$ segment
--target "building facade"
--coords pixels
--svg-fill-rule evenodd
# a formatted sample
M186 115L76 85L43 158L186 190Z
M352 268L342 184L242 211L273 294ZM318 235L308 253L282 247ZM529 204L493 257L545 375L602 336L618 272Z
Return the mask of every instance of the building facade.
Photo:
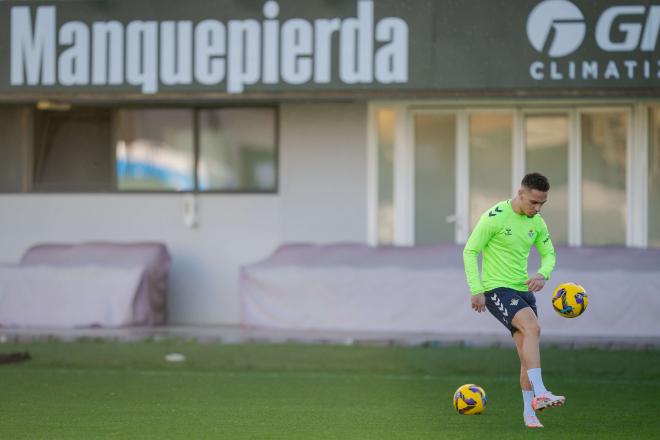
M543 213L557 245L660 247L660 4L656 1L523 0L519 1L319 0L110 2L93 0L78 2L2 2L1 6L0 83L0 262L15 262L29 245L45 241L74 242L90 240L158 240L167 244L173 257L168 320L173 323L235 323L239 321L238 276L240 266L260 260L284 243L356 241L376 245L426 245L464 242L481 212L499 200L511 197L526 171L539 171L551 178L551 198Z

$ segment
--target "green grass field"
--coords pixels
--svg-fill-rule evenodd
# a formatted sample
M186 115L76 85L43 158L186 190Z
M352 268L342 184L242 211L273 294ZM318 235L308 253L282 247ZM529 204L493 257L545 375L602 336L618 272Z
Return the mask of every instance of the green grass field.
M0 353L28 350L33 358L29 363L0 365L0 439L288 439L401 439L630 438L660 438L660 351L632 352L616 351L543 349L544 379L549 389L567 395L567 405L540 414L545 428L536 431L523 427L517 360L511 348L484 349L453 347L425 348L273 344L224 345L169 340L160 342L121 343L103 342L45 342L0 344ZM456 414L450 402L454 391L460 384L474 382L486 389L489 401L484 415L464 416ZM183 353L188 361L181 363L166 363L164 355L172 352Z

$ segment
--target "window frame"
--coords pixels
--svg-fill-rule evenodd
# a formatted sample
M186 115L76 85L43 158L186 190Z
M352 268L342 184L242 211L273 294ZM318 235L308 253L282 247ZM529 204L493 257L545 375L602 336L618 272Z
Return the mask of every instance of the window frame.
M19 148L19 153L21 162L17 166L21 168L21 175L19 189L15 190L8 190L0 187L0 195L11 194L24 194L33 192L34 176L34 145L35 139L34 132L35 128L34 107L23 103L5 103L1 106L6 109L10 108L26 112L25 120L23 121L24 127L23 135L27 143Z
M367 132L367 202L367 242L378 247L376 204L377 200L378 171L374 159L377 155L377 122L374 116L379 108L386 107L396 111L395 119L400 122L395 127L395 160L401 159L402 163L393 165L406 170L412 154L412 127L405 122L410 119L410 114L421 111L454 113L457 117L457 164L456 179L457 197L456 201L457 227L455 244L464 244L469 234L469 224L464 224L469 218L469 155L467 149L470 137L464 131L469 129L467 122L469 115L484 112L508 112L514 114L512 156L512 195L518 189L525 167L524 116L532 114L563 114L569 117L569 162L568 166L569 194L568 246L583 246L582 233L582 155L580 114L615 111L626 113L628 126L626 144L626 247L648 247L648 180L646 169L648 162L648 116L651 108L660 108L660 101L652 100L611 99L606 101L592 100L567 100L563 101L531 100L524 102L507 100L491 101L369 101ZM411 226L414 222L409 200L399 200L394 209L395 236L393 245L409 246L414 244ZM395 188L403 188L400 199L411 193L410 172L395 174Z
M37 112L42 111L35 105L31 105L30 112L29 137L31 141L24 152L25 166L28 175L24 176L25 185L18 191L9 191L0 189L0 194L124 194L135 194L139 195L152 194L192 194L196 195L209 194L278 194L280 187L280 147L281 139L280 116L280 105L275 103L240 105L236 104L220 105L213 104L191 105L136 103L82 103L71 106L78 109L91 108L110 108L111 115L109 147L108 152L110 156L111 174L109 185L111 189L105 190L81 189L69 190L64 186L53 185L50 189L35 189L33 171L36 133L34 123ZM118 112L122 110L188 110L192 112L193 158L193 168L194 188L189 190L173 190L117 189L116 146L118 135L117 126ZM273 189L254 190L236 189L222 189L200 190L198 179L198 162L200 158L200 134L199 115L200 111L234 109L272 109L274 118L274 159L273 163L275 174ZM20 107L25 105L6 104L5 107L12 106Z
M652 147L651 142L656 140L651 133L655 126L651 122L651 117L656 111L660 116L660 101L652 102L647 106L641 106L635 109L641 116L638 120L638 124L641 130L640 135L642 137L641 150L637 153L645 157L650 159L650 152ZM644 247L648 247L651 241L649 223L650 223L649 194L649 164L648 160L643 168L637 171L643 178L641 183L647 192L641 207L635 207L640 210L640 225L641 233L643 233ZM660 160L660 156L656 159Z
M134 110L148 109L169 110L190 110L194 113L192 118L193 150L193 168L194 188L190 190L143 190L139 189L131 190L116 190L116 164L113 159L113 185L115 189L110 193L115 194L193 194L197 195L206 194L279 194L280 175L279 168L280 144L280 106L275 104L265 105L203 105L187 106L165 105L143 105L137 104L133 105L118 106L113 112L113 141L112 146L116 145L116 119L117 111L121 109ZM272 109L274 113L274 156L275 178L273 189L261 190L226 189L200 190L198 179L198 164L200 156L200 126L199 115L200 111L231 109ZM114 149L112 152L114 158Z

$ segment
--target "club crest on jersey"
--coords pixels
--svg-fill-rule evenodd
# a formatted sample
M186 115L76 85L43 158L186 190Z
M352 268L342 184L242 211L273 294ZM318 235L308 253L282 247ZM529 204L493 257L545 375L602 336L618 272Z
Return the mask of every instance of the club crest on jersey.
M509 227L507 227L505 231L505 235L507 236L511 236L512 234L512 229Z
M535 233L534 232L533 230L529 230L528 233L529 238L533 238Z

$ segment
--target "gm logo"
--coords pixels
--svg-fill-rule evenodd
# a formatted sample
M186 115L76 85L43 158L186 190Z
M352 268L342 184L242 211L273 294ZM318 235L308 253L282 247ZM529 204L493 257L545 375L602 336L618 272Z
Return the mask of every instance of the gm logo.
M583 42L586 31L583 14L574 4L566 0L547 0L538 4L529 15L527 23L527 33L529 41L538 52L545 52L552 57L562 57L575 51Z

